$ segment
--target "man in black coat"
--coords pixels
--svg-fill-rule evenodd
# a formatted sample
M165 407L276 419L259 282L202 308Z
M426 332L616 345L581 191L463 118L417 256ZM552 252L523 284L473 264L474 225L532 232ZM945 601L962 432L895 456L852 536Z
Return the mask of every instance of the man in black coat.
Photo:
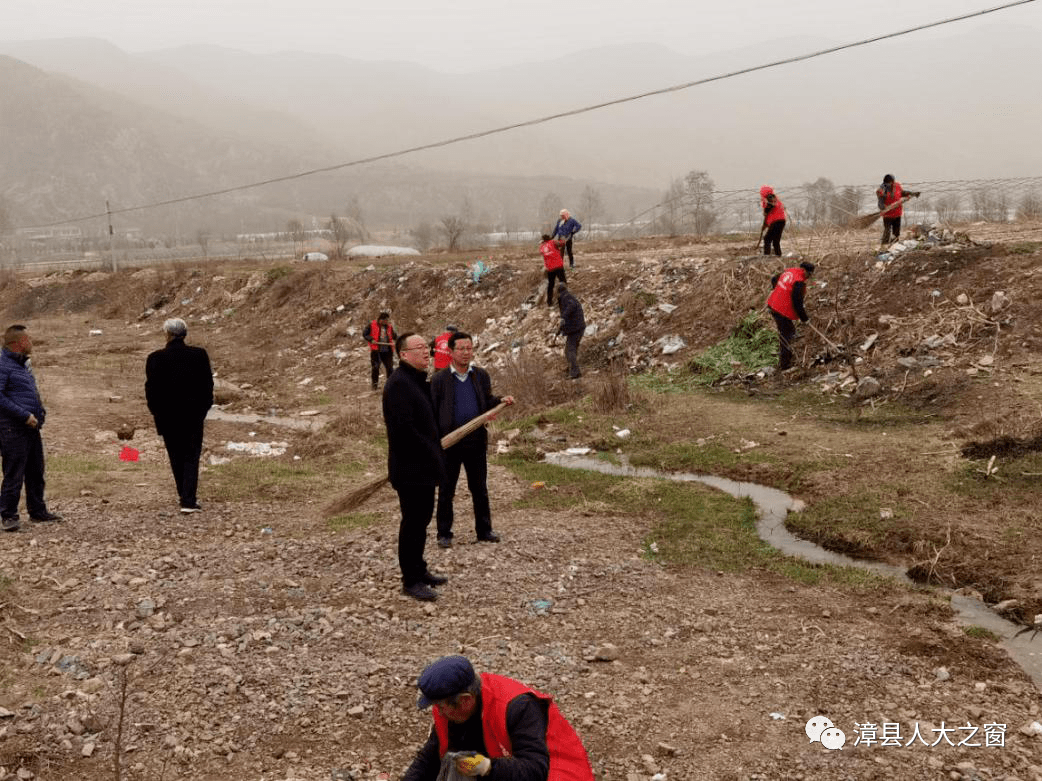
M579 367L577 357L579 345L585 330L586 325L582 307L578 300L565 285L559 285L558 290L558 302L561 319L558 332L566 337L565 355L569 365L569 376L573 379L581 378L581 371Z
M402 517L399 526L398 555L402 578L403 593L418 600L433 601L438 594L429 587L446 583L448 578L430 572L424 559L426 532L434 512L435 488L445 477L444 460L426 373L430 358L428 343L421 335L409 332L400 335L394 344L400 362L386 382L382 399L382 406L388 440L388 471L391 484L398 494Z
M179 497L181 513L188 514L202 510L197 500L198 471L203 439L204 420L213 403L213 378L210 361L205 349L184 344L188 328L181 318L170 318L163 324L167 346L150 354L146 362L145 394L148 408L153 416L158 434L163 437Z
M444 436L502 402L513 404L513 396L500 398L492 395L490 377L486 371L472 365L473 341L469 334L457 330L448 340L451 362L449 367L436 372L431 381L431 392L440 434ZM499 542L500 536L491 528L490 505L487 487L487 429L481 426L445 451L446 478L439 487L437 507L437 534L439 546L445 548L452 546L453 501L461 467L465 469L473 503L477 540L485 542Z

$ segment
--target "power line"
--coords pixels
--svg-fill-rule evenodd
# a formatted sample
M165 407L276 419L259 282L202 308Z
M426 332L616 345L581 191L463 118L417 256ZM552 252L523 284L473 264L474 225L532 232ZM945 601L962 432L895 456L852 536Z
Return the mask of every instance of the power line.
M940 20L877 36L771 62L608 101L439 141L283 176L246 184L187 196L113 210L110 214L122 214L166 206L243 191L403 156L414 153L443 147L537 125L610 107L683 90L756 72L812 59L830 54L993 13L1031 3L1037 0L1016 0L1005 4ZM44 228L86 221L108 216L108 211L77 218L27 227L32 228Z

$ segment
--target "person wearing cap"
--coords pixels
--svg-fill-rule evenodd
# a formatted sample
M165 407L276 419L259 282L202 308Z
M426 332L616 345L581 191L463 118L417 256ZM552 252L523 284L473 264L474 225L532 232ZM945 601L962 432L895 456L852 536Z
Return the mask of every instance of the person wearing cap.
M468 658L459 655L442 657L423 669L417 684L421 694L417 703L421 709L432 707L433 727L426 743L418 752L403 777L403 781L437 781L443 763L452 762L459 774L469 777L484 777L498 781L593 781L594 777L587 753L576 731L560 712L552 697L509 677L488 673L477 674Z
M763 255L774 254L781 257L780 240L786 224L786 213L783 205L770 186L765 185L760 188L761 206L764 216L761 232L765 232L763 236Z
M371 364L371 386L373 391L377 391L381 363L385 371L385 376L389 377L393 367L393 354L392 350L397 336L389 317L389 313L385 311L379 313L376 319L372 321L364 327L362 335L364 340L369 344Z
M796 333L794 321L798 319L802 322L808 322L809 318L804 307L806 280L813 274L815 267L813 263L803 262L797 267L787 269L771 279L773 289L767 301L767 307L775 321L779 332L779 370L783 371L790 368L792 359L791 345Z
M468 333L457 331L447 340L452 362L449 367L436 372L431 379L431 394L440 434L444 436L503 402L509 405L514 403L513 396L499 397L492 394L490 377L487 371L472 364L473 340ZM492 529L489 497L487 486L487 428L481 426L444 451L446 477L439 487L436 516L438 545L443 548L452 547L454 518L453 500L461 468L465 469L474 511L476 536L479 542L500 542L500 536Z
M434 367L435 371L448 368L451 362L451 352L448 346L449 338L459 330L455 325L447 325L446 330L432 341L430 347L431 351L430 355L434 358Z
M878 210L882 212L883 224L882 246L886 246L899 239L904 198L919 197L921 192L903 191L901 184L897 182L892 174L886 174L880 187L876 190Z
M540 248L544 261L544 266L547 277L547 307L552 306L555 283L559 280L563 286L566 282L563 260L558 247L549 234L543 233Z
M209 358L204 348L186 345L187 325L181 318L170 318L163 325L166 341L165 347L150 354L146 361L145 394L148 408L153 416L157 432L163 438L179 498L181 512L187 514L201 511L197 499L198 472L205 418L213 403L213 375Z
M563 250L562 255L567 254L569 261L569 267L574 269L573 242L573 237L581 230L582 226L575 218L571 217L568 209L561 209L559 218L551 234L551 238L557 239Z
M382 410L387 432L389 481L398 494L401 513L398 541L398 557L404 594L420 601L433 601L439 595L429 587L447 583L447 577L431 573L424 558L427 529L433 516L435 501L435 489L445 478L444 460L427 378L429 359L429 343L419 334L408 332L398 336L395 346L400 362L386 382L382 399Z

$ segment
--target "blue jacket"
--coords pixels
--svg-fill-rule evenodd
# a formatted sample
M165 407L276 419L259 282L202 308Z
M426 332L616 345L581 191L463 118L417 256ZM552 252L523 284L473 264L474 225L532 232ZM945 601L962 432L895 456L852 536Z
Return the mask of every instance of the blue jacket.
M32 413L37 419L38 423L41 428L45 419L45 410L42 404L33 374L26 366L27 356L12 351L4 347L0 356L0 413L14 422L24 424Z
M551 238L561 238L565 240L571 239L574 235L580 231L582 227L580 223L573 217L569 217L567 221L558 220L554 228Z

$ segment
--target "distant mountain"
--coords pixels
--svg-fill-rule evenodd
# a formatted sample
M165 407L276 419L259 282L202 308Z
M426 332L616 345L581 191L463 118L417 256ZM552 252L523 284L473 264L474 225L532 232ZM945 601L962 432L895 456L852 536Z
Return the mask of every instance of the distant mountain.
M906 181L1012 177L1042 174L1042 149L1036 140L1042 109L1035 99L1034 59L1042 40L1037 28L997 25L886 41L404 156L178 208L182 224L208 217L242 229L305 215L323 215L357 201L372 223L408 227L464 207L503 223L543 222L554 199L575 209L584 186L596 188L611 216L626 217L654 203L671 179L694 169L706 170L720 188L799 184L825 176L837 184L874 182L887 171ZM215 46L193 46L132 55L96 39L0 44L0 49L43 70L5 59L0 68L0 195L26 213L71 214L102 205L106 196L123 204L206 191L406 149L719 75L833 45L832 41L794 38L709 56L687 57L657 46L615 46L571 53L554 60L468 74L447 74L403 62L372 63L334 55L295 52L261 55Z

